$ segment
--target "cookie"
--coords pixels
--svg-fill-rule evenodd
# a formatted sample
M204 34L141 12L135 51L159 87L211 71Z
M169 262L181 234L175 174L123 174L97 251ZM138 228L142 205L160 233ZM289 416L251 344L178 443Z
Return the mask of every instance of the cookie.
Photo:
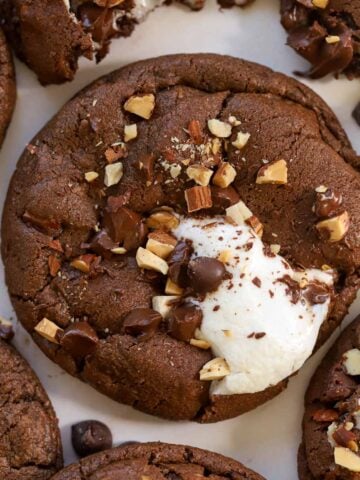
M62 452L60 436L57 420L49 399L39 380L22 357L8 344L0 339L0 365L6 365L6 369L2 368L0 374L0 478L10 480L45 480L49 478L62 468Z
M46 0L0 0L0 22L5 30L11 43L17 54L36 74L43 85L55 83L62 83L73 79L78 67L78 59L83 56L90 60L95 56L97 62L104 58L108 52L111 40L120 37L129 37L137 24L143 21L152 10L168 2L160 0L55 0L50 3ZM243 7L254 0L218 0L222 7L228 7L236 5ZM203 8L206 0L178 0L193 10L199 10Z
M345 329L322 361L311 380L305 399L305 411L303 423L303 442L299 451L299 475L301 480L312 480L329 478L344 479L356 479L360 470L360 459L358 448L360 438L359 419L359 405L360 391L358 382L360 373L360 316Z
M320 78L330 74L337 76L343 73L350 79L360 76L360 70L358 42L358 31L360 27L360 4L358 0L281 0L281 18L283 26L289 32L288 41L289 46L311 63L312 67L305 75L314 78Z
M6 42L4 35L0 27L0 147L4 139L5 134L11 118L15 103L16 94L15 79L15 75L11 55Z
M71 465L55 475L52 480L74 480L103 479L111 480L122 478L131 479L135 478L152 479L172 479L183 480L195 478L203 479L208 478L216 480L228 478L235 478L239 480L261 480L263 477L248 469L238 462L218 454L192 447L159 443L145 443L111 449L82 459L78 464Z
M64 369L114 399L148 413L175 420L191 419L210 423L239 415L276 396L285 386L288 378L341 322L358 289L359 243L359 162L335 116L318 96L296 81L258 65L230 57L204 54L167 56L133 64L98 80L71 100L30 143L19 162L8 193L2 224L2 253L5 264L7 285L19 319L43 351Z

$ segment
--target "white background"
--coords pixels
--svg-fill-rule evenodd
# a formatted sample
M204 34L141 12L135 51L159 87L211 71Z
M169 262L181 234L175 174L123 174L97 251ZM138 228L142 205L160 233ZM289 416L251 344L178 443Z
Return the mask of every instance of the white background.
M82 87L97 77L132 61L168 53L201 52L215 52L229 54L259 62L288 74L306 68L305 62L285 46L285 35L279 23L278 0L257 0L255 4L246 10L236 9L220 12L213 0L208 0L208 4L202 12L191 12L179 5L159 9L137 28L132 38L113 41L111 53L98 67L87 61L82 61L81 70L73 83L42 89L33 75L24 65L17 63L18 89L18 101L12 124L0 155L0 205L3 205L9 180L24 146L59 108ZM311 374L325 352L324 348L308 362L299 375L292 379L286 392L260 408L241 417L214 425L200 425L193 423L172 423L147 416L110 400L63 372L46 358L33 344L21 327L17 325L16 344L38 374L50 396L60 420L66 463L76 460L70 441L70 425L83 419L95 418L103 421L112 428L115 443L130 440L152 441L156 440L188 444L216 451L235 458L261 473L269 480L295 480L297 447L300 439L303 396ZM360 98L359 81L335 80L329 79L309 83L332 107L341 120L355 147L360 151L359 128L351 117L351 111ZM7 294L1 265L0 275L1 291L0 315L10 318L14 315ZM347 322L360 312L360 300L352 309Z

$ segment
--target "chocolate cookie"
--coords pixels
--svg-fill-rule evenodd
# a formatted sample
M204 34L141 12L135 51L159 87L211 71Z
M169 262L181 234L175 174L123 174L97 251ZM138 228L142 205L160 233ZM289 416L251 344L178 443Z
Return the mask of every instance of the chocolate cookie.
M157 443L145 443L111 449L88 457L75 464L69 466L54 476L52 480L80 480L97 479L115 480L125 479L129 480L141 478L158 480L165 479L181 480L210 478L216 480L231 478L239 480L261 480L263 477L248 469L238 462L218 454L192 447Z
M144 20L150 12L157 7L169 2L165 0L54 0L50 2L46 0L0 0L0 24L5 30L11 43L17 54L36 74L43 85L54 83L62 83L73 79L78 67L78 60L81 56L91 59L95 56L97 61L103 59L108 52L111 39L130 36L136 25ZM244 7L254 0L218 0L223 7L237 5ZM194 10L199 10L203 8L206 0L178 0Z
M15 76L11 54L8 48L3 32L0 27L0 147L2 143L14 109L16 95Z
M359 386L360 364L360 317L358 317L341 335L324 358L311 380L305 399L305 413L303 423L303 442L299 451L299 476L301 480L334 479L343 480L356 479L360 470L359 444L360 438L359 410L360 390Z
M35 374L21 356L8 344L0 339L0 365L7 367L0 370L0 478L8 480L45 480L51 478L62 466L62 452L60 436L56 417L48 397Z
M288 40L289 45L313 65L307 75L312 78L320 78L332 72L336 76L343 72L350 80L360 75L360 57L359 53L360 39L359 33L360 25L360 1L354 0L281 0L281 8L282 24L289 33Z
M202 422L212 422L242 414L275 396L286 386L286 379L302 365L316 344L320 345L341 321L359 289L358 269L360 262L359 161L333 113L316 94L296 81L258 65L229 57L214 55L176 55L135 63L98 80L71 100L30 143L19 162L8 193L2 224L2 252L10 295L19 318L41 349L63 368L112 398L148 413L171 419L192 419Z

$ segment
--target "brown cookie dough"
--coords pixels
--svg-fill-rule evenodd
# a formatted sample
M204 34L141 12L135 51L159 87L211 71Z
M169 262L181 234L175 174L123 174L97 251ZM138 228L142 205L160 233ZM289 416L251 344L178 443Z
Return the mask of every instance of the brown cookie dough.
M15 74L11 54L8 48L3 32L0 27L0 147L2 143L13 112L16 97Z
M129 37L137 24L143 21L149 13L157 7L169 2L164 0L54 0L50 2L46 0L0 0L0 27L3 26L12 45L20 59L24 61L36 74L43 85L55 83L62 83L73 79L78 67L78 60L81 56L91 59L95 56L97 61L101 60L107 55L112 38ZM226 8L236 5L244 7L254 0L219 0L220 5ZM195 10L201 10L205 4L205 0L177 0Z
M73 464L56 474L52 480L135 480L140 479L163 480L167 479L176 480L204 479L209 478L215 480L228 479L245 480L264 480L262 476L250 470L238 462L218 454L192 447L157 443L145 443L116 448L82 459L78 464Z
M282 24L289 33L288 40L289 45L312 64L312 68L305 74L312 78L320 78L328 74L338 75L343 73L350 79L360 76L360 4L359 0L281 0L281 14Z
M62 451L57 419L47 395L36 376L29 366L13 347L0 340L0 397L0 478L5 480L45 480L51 478L62 466Z
M322 100L299 82L255 64L230 57L200 54L168 56L136 63L100 79L81 92L63 108L34 139L21 157L10 186L3 217L2 248L8 288L19 319L43 351L66 370L114 399L148 413L171 419L194 419L201 422L211 422L233 417L254 408L275 396L286 386L286 380L259 393L236 395L209 395L210 381L200 381L199 371L213 357L210 350L189 342L200 321L195 311L173 315L165 322L151 309L153 298L164 294L166 275L137 266L150 233L153 240L159 223L164 228L174 222L174 214L186 213L189 207L185 199L195 193L195 203L211 198L212 208L203 211L209 215L222 212L241 198L263 225L265 244L279 243L283 255L291 265L335 269L338 273L329 316L322 326L318 341L319 346L342 320L359 287L360 245L359 162L335 116ZM344 238L335 242L319 235L316 226L320 220L313 207L320 195L315 190L320 184L334 190L341 199L340 210L351 218ZM188 177L187 166L199 162L213 167L220 160L227 160L237 176L229 187L201 187ZM264 159L273 160L278 158L288 162L288 183L284 185L261 185L255 182ZM208 131L208 119L227 120L230 116L234 125L227 149L218 150L222 142ZM171 277L181 282L187 260L186 246L179 244L169 261ZM250 140L241 150L233 146L241 131L250 133ZM168 248L173 238L167 233L163 242ZM157 263L167 268L167 262L159 257ZM340 207L332 204L333 216Z
M305 413L303 421L303 442L299 450L299 476L301 480L344 480L357 479L359 475L360 457L358 451L360 438L359 417L360 409L359 405L360 393L359 381L360 367L360 316L344 331L324 358L311 380L305 399Z

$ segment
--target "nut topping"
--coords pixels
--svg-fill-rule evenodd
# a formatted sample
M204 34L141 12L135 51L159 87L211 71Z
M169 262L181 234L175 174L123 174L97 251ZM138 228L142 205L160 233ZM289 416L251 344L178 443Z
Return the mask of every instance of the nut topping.
M187 204L188 212L190 213L204 209L211 208L212 206L211 190L209 186L196 186L185 190L185 197Z
M215 136L219 138L227 138L231 136L232 130L232 126L229 124L221 121L217 119L211 119L209 120L208 121L208 127L211 133Z
M343 355L344 360L343 363L347 373L352 376L359 375L360 375L360 350L355 348L348 351Z
M256 182L258 184L275 184L282 185L287 183L288 179L288 171L287 164L285 160L281 159L282 160L276 160L269 163L261 167L258 172Z
M151 252L164 259L166 259L174 249L178 241L173 237L165 232L159 230L154 232L153 232L148 235L148 240L146 245L146 249L151 251Z
M186 172L189 179L194 180L198 185L205 186L209 185L211 177L212 177L213 173L214 172L210 169L201 165L192 165L187 168Z
M183 288L182 288L171 280L172 279L168 278L166 284L165 289L165 293L168 295L181 295L183 292Z
M312 4L316 7L319 8L324 9L328 6L329 0L312 0Z
M138 134L137 129L137 124L132 124L128 125L125 125L124 130L124 141L127 142L128 142L136 138Z
M355 453L349 449L344 447L335 447L334 452L334 459L336 464L341 466L353 472L360 472L360 457Z
M230 369L225 359L217 357L211 360L204 365L200 372L200 381L209 381L220 380L231 373Z
M232 145L239 150L240 150L245 147L249 140L251 135L248 133L238 132L237 135L236 140L232 142Z
M240 201L226 209L226 214L235 224L240 225L253 216L253 215L250 209L246 206L244 202L240 200Z
M167 296L157 296L153 297L152 301L152 305L154 310L160 313L160 314L163 318L167 318L167 317L171 310L174 302L178 300L180 296L174 295L171 295Z
M316 228L319 232L320 236L331 243L339 242L345 237L349 229L350 225L350 220L348 212L344 211L343 213L337 216L321 221L316 224Z
M50 274L51 276L55 277L60 269L61 265L61 264L59 260L56 256L52 255L51 254L48 258L48 262Z
M172 213L165 210L161 210L150 215L147 220L147 226L152 229L156 230L160 229L167 230L172 230L176 228L179 224L179 219Z
M196 347L205 350L209 350L207 349L211 348L211 344L204 340L201 340L193 338L190 340L190 344Z
M213 178L212 183L217 186L222 188L226 188L233 182L235 178L237 173L235 169L231 164L227 162L224 162L220 164L220 165Z
M13 338L14 334L13 328L11 322L2 317L0 317L0 339L4 340L5 341L9 341Z
M85 180L89 183L90 183L96 180L99 176L99 174L97 172L93 171L88 171L90 172L86 172L84 176L85 176Z
M34 329L38 334L46 339L50 342L52 343L59 344L59 341L63 332L64 331L60 328L53 322L46 318L43 318L34 328Z
M201 145L203 142L203 132L199 121L197 120L193 120L189 122L188 128L189 134L191 138L195 145Z
M113 163L106 166L105 168L105 172L104 183L106 187L109 187L118 184L121 179L123 175L123 166L122 162L116 162L118 163Z
M139 247L136 254L136 260L139 267L140 268L148 270L154 270L159 272L165 275L168 273L168 264L161 258L150 251L141 247Z
M136 95L132 96L125 102L124 107L125 110L147 120L151 118L153 112L155 107L155 96L152 94L145 94L147 95L136 96Z

